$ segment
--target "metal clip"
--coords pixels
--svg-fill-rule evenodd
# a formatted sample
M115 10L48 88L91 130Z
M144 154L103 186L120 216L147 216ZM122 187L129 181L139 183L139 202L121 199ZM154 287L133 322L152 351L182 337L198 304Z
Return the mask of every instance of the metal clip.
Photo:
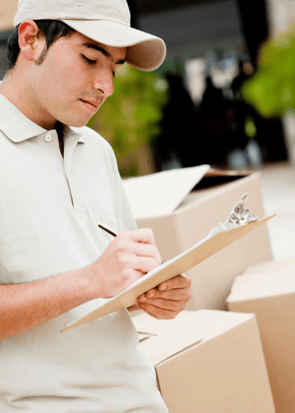
M257 221L260 217L254 217L254 214L245 206L245 202L249 194L245 193L240 200L232 209L228 219L223 223L219 223L219 226L210 231L208 237L211 237L223 231L228 229L232 229L240 225L243 225L252 222Z
M241 198L239 202L234 206L227 221L226 222L232 223L238 225L242 225L251 222L256 221L260 218L259 217L255 217L253 213L245 206L245 202L248 198L248 194L246 192Z

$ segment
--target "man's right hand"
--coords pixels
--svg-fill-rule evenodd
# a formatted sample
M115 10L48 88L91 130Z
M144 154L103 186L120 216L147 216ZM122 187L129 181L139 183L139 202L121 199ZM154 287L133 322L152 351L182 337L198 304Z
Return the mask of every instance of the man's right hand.
M110 298L121 292L132 284L145 274L161 264L161 257L156 247L152 230L148 229L137 229L139 230L125 232L118 234L114 239L101 256L93 263L89 267L89 279L91 283L91 291L94 298L102 297L103 298Z
M119 234L96 261L88 266L35 281L20 284L0 285L0 340L19 334L56 317L70 310L75 307L95 298L105 298L112 297L125 289L145 274L160 264L161 260L159 253L155 245L153 234L150 229L142 229Z

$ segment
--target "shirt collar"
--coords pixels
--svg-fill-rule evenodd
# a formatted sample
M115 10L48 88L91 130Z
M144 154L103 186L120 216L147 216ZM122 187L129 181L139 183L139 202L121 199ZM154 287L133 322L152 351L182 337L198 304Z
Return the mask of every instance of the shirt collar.
M85 139L81 132L79 130L80 128L73 127L67 126L65 126L64 131L64 135L65 137L71 135L69 134L73 134L79 137L78 142L79 143L85 143Z
M7 99L0 93L0 111L1 115L0 120L0 130L11 140L16 143L22 142L26 140L37 136L43 134L48 131L36 124L28 118L15 106ZM65 136L72 134L79 135L78 143L85 143L84 139L81 133L74 128L67 126L65 128Z

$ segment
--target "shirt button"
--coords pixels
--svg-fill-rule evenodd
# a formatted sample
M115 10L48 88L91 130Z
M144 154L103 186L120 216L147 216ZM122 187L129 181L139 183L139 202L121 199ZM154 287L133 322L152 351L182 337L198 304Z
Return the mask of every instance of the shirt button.
M45 141L50 142L52 140L52 136L49 134L45 136Z

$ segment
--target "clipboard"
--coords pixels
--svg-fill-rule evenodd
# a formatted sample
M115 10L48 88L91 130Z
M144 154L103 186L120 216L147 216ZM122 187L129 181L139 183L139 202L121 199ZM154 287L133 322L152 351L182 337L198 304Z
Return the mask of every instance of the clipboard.
M137 297L160 284L180 274L184 273L247 234L253 230L259 227L275 216L277 214L261 218L254 218L254 215L242 205L240 201L233 209L229 218L225 223L212 230L207 237L200 241L184 252L180 254L146 274L128 288L114 297L98 308L90 313L65 327L61 332L64 332L104 316L123 309L133 305L137 302ZM234 219L232 219L233 215L233 211L238 212L242 211L242 215L234 213ZM225 225L231 223L227 229ZM246 194L242 198L244 201Z

